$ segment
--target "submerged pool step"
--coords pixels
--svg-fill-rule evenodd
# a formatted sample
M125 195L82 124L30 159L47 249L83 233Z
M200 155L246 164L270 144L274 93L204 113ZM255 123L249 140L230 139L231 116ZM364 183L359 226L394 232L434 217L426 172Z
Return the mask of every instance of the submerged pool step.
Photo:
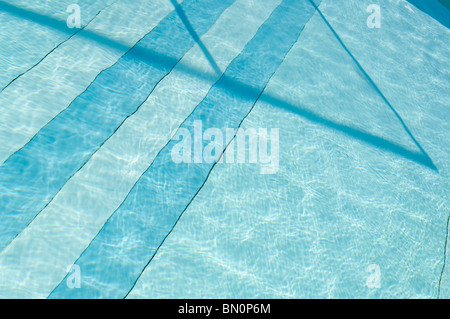
M0 168L0 217L3 221L0 225L0 249L4 248L20 231L24 229L43 208L48 204L69 178L79 170L99 147L116 131L119 126L145 102L158 82L169 73L179 60L195 43L175 10L113 66L100 74L84 93L40 131L31 141L7 160ZM191 18L190 22L198 35L203 35L209 29L224 10L235 1L231 0L220 1L208 0L197 1L187 0L180 5Z
M54 117L71 103L77 96L83 92L101 71L112 66L131 48L173 10L172 4L166 0L155 0L148 2L134 1L126 3L119 1L102 11L88 26L55 50L31 70L18 79L0 94L1 115L0 120L0 166L14 153L30 141L34 135Z
M92 240L110 216L120 205L134 184L150 165L158 153L171 138L173 133L205 97L210 89L220 77L213 69L201 48L197 44L181 59L172 72L157 85L149 98L92 157L84 167L68 181L52 201L27 228L0 253L0 273L6 278L0 286L0 296L13 296L17 298L46 298L66 274L68 266L76 260ZM222 71L235 59L282 0L261 0L256 3L245 0L237 0L226 9L209 31L201 37L202 42L211 54ZM16 251L27 251L27 254L18 255ZM193 76L201 76L194 81ZM23 278L23 273L28 273L27 277ZM19 280L23 285L17 286Z
M126 296L159 247L176 223L178 219L205 182L214 164L175 164L171 157L172 148L176 142L170 141L161 151L153 163L140 179L122 204L114 213L76 263L82 271L81 289L69 289L65 277L49 297L54 298L120 298ZM203 128L237 128L251 110L270 79L298 38L305 25L315 11L309 1L284 0L261 27L256 35L247 45L208 94L181 126L192 133L194 120L203 120Z
M35 64L50 52L71 38L89 24L99 13L116 0L101 0L95 1L88 5L81 4L82 16L80 29L67 27L66 21L47 16L39 12L27 9L27 4L15 1L11 4L6 1L0 1L0 24L2 27L2 34L8 36L8 45L0 47L0 68L2 71L0 75L0 92L16 78ZM50 3L45 5L54 6L51 10L56 14L61 12L65 13L68 6L74 2L71 0L65 0L58 3ZM25 50L26 54L21 53ZM44 28L45 32L41 32Z

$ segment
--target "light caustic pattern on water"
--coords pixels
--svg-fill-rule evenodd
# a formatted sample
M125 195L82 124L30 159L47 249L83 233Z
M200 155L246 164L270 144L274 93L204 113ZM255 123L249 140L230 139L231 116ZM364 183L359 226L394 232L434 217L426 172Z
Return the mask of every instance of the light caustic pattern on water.
M80 4L81 28L68 29L65 20L71 1L35 1L0 1L0 40L11 44L0 49L0 63L5 71L0 78L2 118L0 122L0 296L46 298L143 298L186 297L264 298L443 297L450 296L450 270L444 266L448 228L450 84L447 17L437 13L438 2L423 8L408 0L378 1L380 24L370 28L368 21L373 1L283 0L86 1ZM278 169L272 174L261 174L264 163L175 163L171 157L176 129L193 133L199 120L205 130L276 128L279 132Z

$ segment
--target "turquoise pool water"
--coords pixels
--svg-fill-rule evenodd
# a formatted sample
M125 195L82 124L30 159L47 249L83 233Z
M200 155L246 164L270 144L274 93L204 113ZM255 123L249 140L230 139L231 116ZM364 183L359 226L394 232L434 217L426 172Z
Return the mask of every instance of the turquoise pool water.
M450 270L446 267L449 212L450 52L449 12L445 1L365 0L218 0L84 1L79 3L80 28L69 28L67 22L75 13L67 9L74 0L37 1L0 1L0 109L0 298L450 298ZM212 129L220 133L229 129L256 130L260 142L261 129L277 130L277 145L272 134L270 152L276 155L276 167L265 162L227 161L237 136L228 134L216 149L210 161L196 158L196 147L206 150L212 139L195 142L200 122L200 135ZM193 160L179 163L173 158L181 132L193 135ZM378 5L380 27L370 28L371 6ZM250 139L243 148L250 159L253 153ZM226 146L225 160L218 160Z

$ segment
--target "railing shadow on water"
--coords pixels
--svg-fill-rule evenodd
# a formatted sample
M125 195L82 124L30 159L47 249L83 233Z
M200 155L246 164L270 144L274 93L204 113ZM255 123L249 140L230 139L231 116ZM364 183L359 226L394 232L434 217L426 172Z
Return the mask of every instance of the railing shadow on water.
M310 121L339 132L372 146L392 153L417 163L437 172L439 171L431 159L413 136L399 115L380 91L347 48L315 4L310 0L335 36L363 73L375 87L377 91L395 114L420 151L416 152L408 149L401 145L357 128L333 121L297 104L289 103L278 97L266 93L261 96L260 100L273 106L283 109ZM251 86L229 77L221 72L211 55L199 38L177 1L171 0L180 18L190 34L203 51L214 72L218 72L227 80L222 82L224 88L240 96L253 96L257 90ZM60 21L10 4L0 0L0 10L16 16L65 33L70 33L65 21ZM138 59L144 62L164 68L179 61L172 57L159 54L151 50L139 47L138 42L133 51L133 58ZM93 31L84 29L76 35L111 48L127 52L131 50L128 45L106 37ZM187 65L183 65L182 71L198 79L209 80L211 75Z

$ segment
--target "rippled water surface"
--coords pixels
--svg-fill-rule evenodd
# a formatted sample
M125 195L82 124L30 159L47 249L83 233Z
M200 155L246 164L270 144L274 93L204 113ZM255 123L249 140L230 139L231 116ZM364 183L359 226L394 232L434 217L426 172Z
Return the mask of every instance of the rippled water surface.
M121 0L83 1L80 5L80 28L67 28L71 0L0 0L0 215L0 298L427 298L450 297L450 269L445 265L450 254L445 248L448 237L450 146L450 36L448 2L433 0L422 6L413 0L321 0ZM200 121L205 129L278 129L279 135L276 169L265 175L266 164L218 162L174 163L172 150L178 142L175 131L194 134ZM380 8L381 28L368 28L368 7L376 2ZM234 145L233 136L225 142Z

